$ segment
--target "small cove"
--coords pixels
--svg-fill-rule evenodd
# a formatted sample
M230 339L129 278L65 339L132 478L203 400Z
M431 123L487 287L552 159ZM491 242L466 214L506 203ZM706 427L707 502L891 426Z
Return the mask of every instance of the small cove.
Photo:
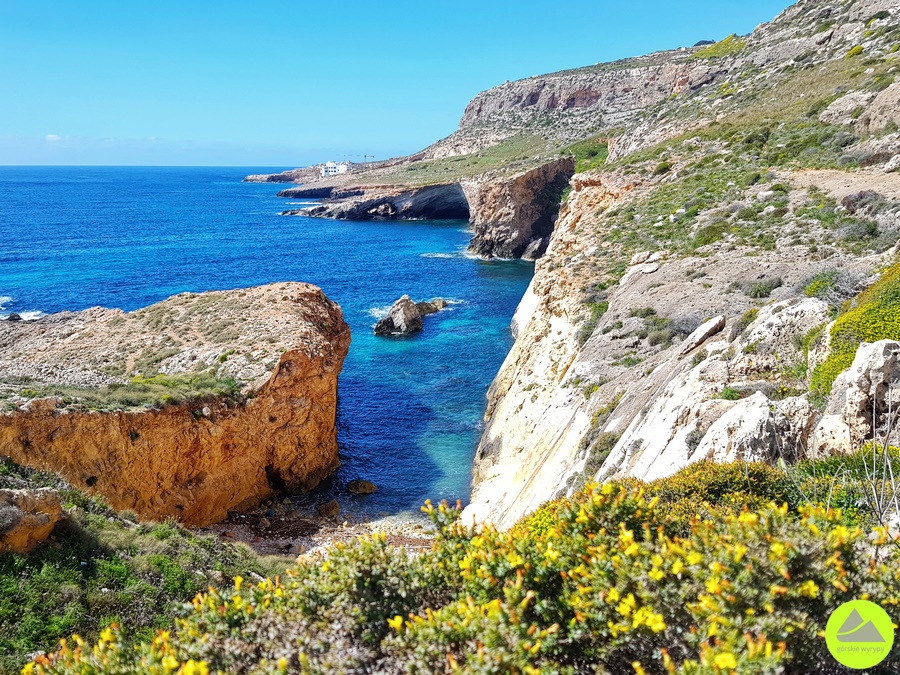
M338 427L343 467L318 495L333 494L354 511L394 514L417 510L425 499L468 499L472 458L485 405L484 394L512 343L508 324L533 272L533 264L516 261L483 262L463 254L470 235L465 221L345 222L278 216L293 201L276 198L280 185L240 183L244 175L272 170L262 168L43 167L0 167L0 314L76 310L96 305L134 310L180 292L235 288L279 281L305 281L321 286L327 295L341 305L354 338L340 381ZM447 310L426 318L424 333L399 339L375 338L370 330L378 315L403 293L418 300L441 296L453 302ZM342 487L356 477L378 484L379 493L362 499L346 495Z

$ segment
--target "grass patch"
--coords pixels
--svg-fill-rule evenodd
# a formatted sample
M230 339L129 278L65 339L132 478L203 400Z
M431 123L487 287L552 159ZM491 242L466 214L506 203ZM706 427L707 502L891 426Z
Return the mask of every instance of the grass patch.
M46 385L34 385L29 388L19 388L19 394L28 398L38 398L54 396L61 397L66 405L92 410L123 410L139 408L156 408L168 405L222 398L237 402L241 399L240 384L232 378L221 379L209 374L156 375L152 377L139 376L131 379L127 384L113 384L99 388L83 388Z
M608 141L604 138L592 138L574 144L564 149L561 154L574 156L576 163L575 173L583 173L602 166L605 164L609 154Z
M28 653L56 649L60 638L76 633L90 640L112 623L127 625L133 639L149 639L158 629L172 626L172 618L197 592L230 583L232 575L277 574L288 564L288 559L260 558L245 546L220 542L216 537L197 535L173 523L136 524L52 476L26 469L4 459L0 465L0 488L52 487L59 490L70 517L54 530L54 540L27 555L0 553L0 673L19 672Z

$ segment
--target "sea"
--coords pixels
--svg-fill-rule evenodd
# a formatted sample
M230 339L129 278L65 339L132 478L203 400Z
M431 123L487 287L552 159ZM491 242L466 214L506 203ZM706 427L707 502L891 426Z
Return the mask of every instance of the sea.
M415 513L426 499L468 501L473 455L482 427L486 391L512 344L509 323L533 273L533 264L520 261L484 261L465 255L471 234L466 221L355 222L280 216L278 212L314 203L275 196L285 185L242 183L244 175L282 171L284 167L0 167L0 318L12 312L34 319L43 314L99 306L135 310L181 292L230 289L282 281L302 281L319 285L329 298L339 303L352 332L352 345L339 380L338 435L342 467L312 498L337 497L348 510L381 515ZM444 297L451 303L446 310L425 318L425 331L408 338L374 337L373 324L404 293L416 300ZM357 477L376 483L379 492L365 497L348 496L343 486Z

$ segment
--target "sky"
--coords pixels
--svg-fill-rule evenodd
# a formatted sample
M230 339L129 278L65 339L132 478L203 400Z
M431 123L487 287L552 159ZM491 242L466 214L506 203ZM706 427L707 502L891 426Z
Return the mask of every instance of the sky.
M454 132L466 105L478 92L510 80L723 38L732 33L746 34L787 7L790 0L590 0L494 2L490 0L343 1L273 0L267 2L187 0L0 0L0 164L151 165L210 165L288 168L330 160L362 161L365 154L381 158L412 153Z

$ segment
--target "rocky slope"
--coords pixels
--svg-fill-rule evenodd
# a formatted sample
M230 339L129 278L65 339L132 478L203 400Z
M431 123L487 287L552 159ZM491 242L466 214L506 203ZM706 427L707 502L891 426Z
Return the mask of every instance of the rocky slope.
M47 316L35 321L0 321L0 391L6 410L0 414L0 452L20 464L60 474L73 485L104 497L114 508L132 510L145 519L175 518L189 525L203 525L223 519L230 510L248 508L279 492L309 490L338 466L335 423L337 379L351 339L338 306L327 299L317 287L298 283L285 283L242 290L181 295L133 313L99 308Z
M883 419L872 425L872 411L887 411L896 382L896 348L891 341L860 349L850 370L831 385L827 373L835 368L837 348L830 343L856 307L868 308L865 288L892 278L900 233L900 176L893 172L900 146L896 75L900 12L891 2L801 2L745 38L733 38L684 56L684 63L706 64L709 76L635 112L611 141L607 166L576 176L546 253L512 323L516 342L489 392L485 431L477 453L470 517L509 526L548 499L574 491L587 480L614 476L661 477L701 458L791 460L807 455L850 451L887 427ZM473 102L462 127L519 128L544 114L586 116L592 104L567 110L550 86L543 110L523 105L528 81L489 92ZM900 339L887 319L856 340ZM552 77L579 87L585 86L570 73ZM604 104L599 97L591 119L603 117ZM563 137L569 127L553 123Z

